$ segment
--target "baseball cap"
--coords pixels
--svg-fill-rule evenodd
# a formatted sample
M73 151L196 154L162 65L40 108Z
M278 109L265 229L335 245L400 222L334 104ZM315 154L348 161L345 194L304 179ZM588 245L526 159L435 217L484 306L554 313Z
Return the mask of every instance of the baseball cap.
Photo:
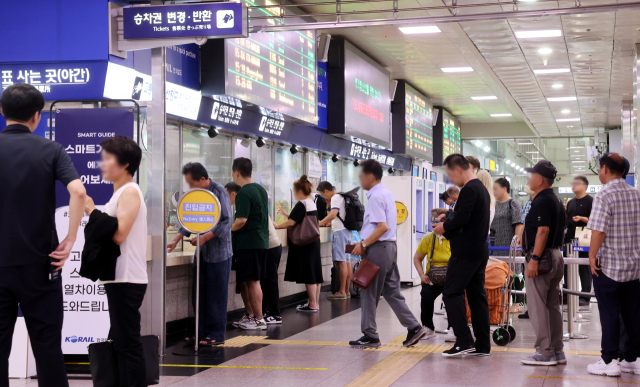
M554 167L552 163L546 160L540 160L534 167L530 168L525 168L525 171L531 173L536 173L546 178L555 179L557 172L556 168Z

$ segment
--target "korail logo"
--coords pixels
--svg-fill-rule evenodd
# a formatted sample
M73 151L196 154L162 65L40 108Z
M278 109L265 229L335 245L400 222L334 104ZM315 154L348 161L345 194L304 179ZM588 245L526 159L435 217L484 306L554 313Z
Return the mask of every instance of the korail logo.
M65 338L65 342L70 343L94 343L95 341L93 337L85 337L71 336Z
M234 11L232 10L219 10L216 14L216 18L217 22L216 26L221 29L226 28L233 28L234 26Z

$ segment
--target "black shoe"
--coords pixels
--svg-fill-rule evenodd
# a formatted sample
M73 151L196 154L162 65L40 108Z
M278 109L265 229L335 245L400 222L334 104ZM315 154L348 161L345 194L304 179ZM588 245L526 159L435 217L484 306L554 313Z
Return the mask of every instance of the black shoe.
M379 339L375 339L370 337L366 335L364 335L359 339L355 341L350 341L349 343L350 347L355 348L361 349L368 348L377 348L381 346L381 343Z
M273 316L269 314L265 314L264 318L267 325L282 324L282 320L281 316Z
M406 339L403 343L403 347L408 347L414 345L423 337L427 334L427 332L425 328L421 326L418 326L412 330L408 330L407 338Z
M442 355L445 357L451 357L460 356L464 354L470 353L475 351L475 349L474 345L462 346L460 346L456 343L452 348L443 352Z
M529 319L529 316L528 311L529 310L525 311L525 313L518 315L518 318L521 319Z
M466 354L470 356L482 357L486 357L490 356L490 351L482 351L475 349L473 349L475 350Z

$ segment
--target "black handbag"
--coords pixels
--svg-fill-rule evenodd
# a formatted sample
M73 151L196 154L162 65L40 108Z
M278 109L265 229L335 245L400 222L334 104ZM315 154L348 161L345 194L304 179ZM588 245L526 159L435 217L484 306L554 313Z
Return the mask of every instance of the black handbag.
M120 386L119 379L117 354L113 347L109 334L108 340L104 342L91 344L88 348L91 375L94 387L116 387ZM159 364L158 337L153 335L141 336L146 372L146 385L152 385L159 384Z

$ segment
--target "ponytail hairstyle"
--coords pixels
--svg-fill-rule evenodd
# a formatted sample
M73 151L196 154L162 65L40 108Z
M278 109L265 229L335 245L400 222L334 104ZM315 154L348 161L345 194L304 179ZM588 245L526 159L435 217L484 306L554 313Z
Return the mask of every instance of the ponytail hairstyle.
M302 175L299 179L294 182L293 187L295 191L300 191L306 195L306 197L310 195L313 189L313 187L310 181L308 180L307 175Z

